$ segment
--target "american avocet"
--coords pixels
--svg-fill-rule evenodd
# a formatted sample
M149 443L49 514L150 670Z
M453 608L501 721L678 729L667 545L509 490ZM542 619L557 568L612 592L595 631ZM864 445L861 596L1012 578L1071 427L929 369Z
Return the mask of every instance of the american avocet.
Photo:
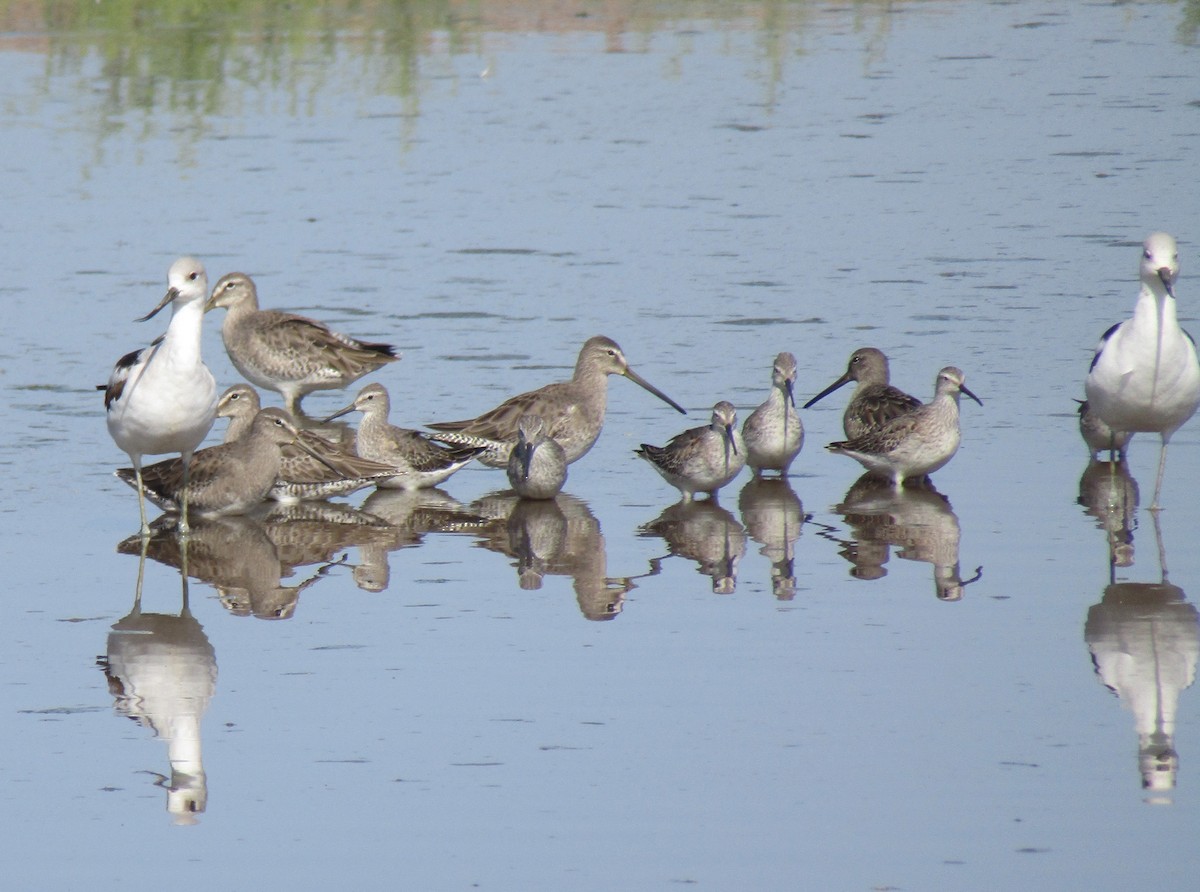
M149 320L168 304L172 304L172 317L166 332L149 347L126 354L117 363L104 390L108 429L116 444L130 456L136 481L142 536L149 535L141 472L143 455L179 452L181 456L183 481L187 483L192 455L209 431L214 418L216 399L215 381L201 358L201 329L204 302L207 292L207 278L203 263L192 257L181 257L171 265L168 275L168 291L156 307L137 321ZM181 520L180 533L187 533L186 517Z
M1156 432L1162 440L1152 510L1159 510L1169 438L1194 414L1200 402L1200 366L1193 341L1177 323L1174 287L1179 271L1178 249L1174 237L1158 231L1144 241L1140 271L1141 289L1131 318L1110 328L1104 335L1096 351L1085 385L1089 409L1114 430L1128 432Z

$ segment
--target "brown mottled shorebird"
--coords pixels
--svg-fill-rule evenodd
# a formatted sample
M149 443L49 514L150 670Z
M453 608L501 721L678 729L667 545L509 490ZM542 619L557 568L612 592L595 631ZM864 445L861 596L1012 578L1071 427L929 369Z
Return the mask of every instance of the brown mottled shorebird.
M772 372L772 388L766 401L752 412L743 425L742 432L747 451L746 461L757 478L765 470L779 471L781 477L786 477L790 465L803 447L804 430L795 407L794 388L796 377L796 359L790 352L781 352L775 359Z
M519 418L526 414L536 414L543 419L547 434L563 448L568 464L575 462L589 451L599 436L604 422L607 398L607 376L615 374L626 377L685 415L684 409L632 370L621 348L609 338L597 335L585 342L579 354L572 379L512 397L493 409L473 419L429 424L430 429L440 432L433 436L443 442L485 447L486 451L477 458L490 467L505 467L516 439Z
M166 512L179 513L181 504L187 504L187 510L200 517L213 517L243 513L263 500L278 478L282 460L281 447L294 442L305 448L299 439L300 433L287 413L277 407L260 410L254 420L249 434L236 441L197 451L192 457L190 472L185 481L182 462L175 460L160 462L143 469L142 476L148 497ZM136 482L134 469L127 468L116 471L118 477L133 486Z
M1115 431L1094 412L1090 408L1088 400L1078 400L1079 425L1080 433L1088 447L1090 456L1094 458L1101 452L1111 452L1114 461L1124 458L1127 445L1132 437L1132 433L1121 431Z
M726 401L720 401L714 406L710 424L685 431L675 436L663 447L644 444L634 452L647 461L672 485L680 490L682 501L690 502L696 492L704 492L714 496L719 489L734 479L746 464L746 447L741 434L736 428L736 414L734 406Z
M325 423L357 410L363 415L356 437L356 449L360 457L392 467L392 475L375 481L380 488L419 489L438 485L479 455L484 450L477 446L443 446L417 431L401 428L389 423L390 400L387 390L377 382L363 388L352 403L324 419Z
M848 439L853 439L877 429L892 419L912 411L922 405L921 401L890 385L888 360L884 354L876 348L867 347L856 350L850 357L846 373L803 405L806 409L851 381L857 381L858 385L843 414L843 428Z
M245 378L258 386L281 393L289 412L299 415L299 402L306 394L318 390L342 388L383 365L399 359L391 345L360 341L333 331L323 324L307 317L275 310L259 310L256 286L249 276L237 272L224 275L214 287L204 309L225 308L228 312L222 326L222 337L231 362Z
M935 398L929 403L891 420L873 432L845 441L830 443L826 449L853 458L874 474L890 479L894 488L900 488L906 478L927 475L944 466L955 454L960 444L959 413L959 397L962 392L981 405L981 401L965 386L963 373L956 367L945 367L937 374Z
M283 502L313 500L348 494L376 484L381 479L395 474L392 466L362 458L310 430L300 430L299 441L304 445L287 444L282 447L282 459L278 478L267 494L268 499ZM247 384L238 384L227 389L218 402L217 416L229 418L224 443L231 443L248 434L261 407L257 392Z
M142 537L151 534L146 518L142 462L143 455L180 452L185 514L179 525L180 534L186 534L187 481L194 452L206 436L214 420L216 397L214 378L201 359L201 333L204 301L207 291L207 276L203 263L192 257L181 257L170 266L167 292L155 308L137 321L149 320L168 304L172 304L172 317L166 333L146 348L128 353L118 361L107 384L97 388L104 390L108 429L116 444L129 455L138 496Z
M526 414L518 421L518 439L511 452L507 467L507 476L514 491L523 498L536 499L549 499L555 497L562 489L567 477L567 464L565 452L557 442L547 435L543 419L538 415Z

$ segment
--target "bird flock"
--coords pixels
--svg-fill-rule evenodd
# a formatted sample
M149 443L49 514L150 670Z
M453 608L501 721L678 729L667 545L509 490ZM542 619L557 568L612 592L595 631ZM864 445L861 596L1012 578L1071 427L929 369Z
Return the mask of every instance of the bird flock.
M608 377L622 375L682 414L685 409L633 370L618 343L601 335L583 343L571 379L515 396L471 419L430 423L423 432L391 425L389 392L379 383L365 385L348 405L320 421L320 431L305 423L299 403L312 391L344 388L400 357L391 345L357 340L303 315L259 308L256 284L244 273L225 274L209 292L205 266L194 257L180 257L168 270L168 292L141 322L171 305L172 317L163 335L118 360L104 389L108 431L133 465L115 473L138 492L142 536L149 536L145 500L177 517L177 531L186 536L189 518L246 513L264 500L293 501L343 495L368 486L409 490L437 486L473 460L504 471L515 494L524 499L554 499L566 482L569 465L586 455L600 435L606 410ZM1093 454L1107 450L1115 462L1136 432L1158 432L1161 446L1153 510L1159 510L1168 441L1200 406L1200 367L1193 342L1177 323L1174 290L1180 267L1175 239L1155 232L1143 243L1141 289L1131 318L1108 329L1095 352L1079 411L1081 433ZM956 366L939 370L932 399L926 403L891 386L885 353L866 346L851 353L845 373L802 406L807 409L850 382L857 384L842 416L845 439L827 444L827 451L849 457L896 489L945 467L960 447L960 395L981 404ZM736 407L725 399L714 404L709 424L685 430L661 446L643 443L635 451L689 502L700 492L713 497L748 465L756 477L769 472L785 477L803 446L806 434L795 404L797 365L793 354L783 351L773 359L769 394L738 429ZM239 382L220 395L200 353L203 316L223 308L222 340L233 365L250 384L281 394L285 408L263 408L255 388ZM217 417L230 419L223 444L199 449ZM331 434L331 421L355 412L362 414L357 430ZM179 455L147 466L145 455Z

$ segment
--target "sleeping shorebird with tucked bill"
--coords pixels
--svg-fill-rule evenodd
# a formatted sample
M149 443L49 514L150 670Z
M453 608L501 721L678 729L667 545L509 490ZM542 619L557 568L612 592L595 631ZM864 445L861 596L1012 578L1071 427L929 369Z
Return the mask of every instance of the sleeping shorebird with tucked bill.
M1154 432L1160 434L1161 446L1152 510L1159 510L1168 444L1172 435L1195 413L1200 401L1200 366L1193 340L1178 324L1174 286L1179 273L1178 249L1174 237L1158 231L1144 240L1140 270L1141 289L1131 318L1108 329L1096 350L1085 385L1089 409L1113 430L1127 432Z
M199 450L192 457L190 473L185 473L183 464L176 460L167 460L145 468L142 473L148 497L165 511L179 514L181 524L188 511L202 518L242 514L262 502L278 478L282 459L282 447L291 443L305 448L292 418L281 408L267 408L257 414L248 434L235 441ZM134 469L119 469L116 476L133 486Z
M714 406L710 424L685 431L672 438L666 445L661 447L643 444L634 452L653 466L668 483L680 490L682 502L691 502L696 492L705 492L714 498L717 491L735 478L746 464L746 446L741 433L736 429L736 408L727 401L720 401Z
M803 405L807 409L851 381L857 381L857 386L843 414L843 429L848 439L853 439L877 429L892 419L922 406L920 400L890 385L889 365L886 356L877 348L865 347L857 350L850 356L846 373Z
M929 403L889 421L874 431L849 440L830 443L826 448L834 453L846 455L856 460L872 473L890 480L894 488L899 489L905 480L930 474L947 464L958 450L961 439L959 424L959 401L961 392L982 405L982 401L965 386L963 373L956 367L945 367L937 375L935 396Z
M301 429L298 435L302 445L286 444L282 446L280 471L277 480L267 493L267 499L282 502L308 501L349 494L372 485L394 473L392 466L362 458L312 431ZM261 407L258 393L248 384L238 384L227 389L218 401L217 418L229 418L223 442L230 443L240 439L248 434Z
M747 450L746 462L752 469L756 478L765 470L778 471L781 477L786 477L790 466L803 447L804 429L795 407L794 392L797 371L794 354L782 352L775 359L772 371L772 387L767 400L750 414L743 425L742 434Z
M214 420L216 397L215 380L201 358L201 332L204 300L207 294L207 276L203 263L192 257L181 257L170 266L167 293L155 308L136 321L147 321L170 303L173 313L166 333L146 348L126 354L117 363L104 390L108 429L116 444L129 455L138 496L142 537L151 533L146 519L142 464L144 454L180 453L186 506L188 476L193 453L206 436ZM180 534L187 534L186 517L179 526Z
M567 466L566 455L561 446L546 433L544 420L539 416L527 413L518 421L518 438L512 449L506 469L510 484L519 497L531 499L552 499L561 491L567 477Z
M482 447L465 445L442 445L423 433L389 424L390 399L386 388L376 382L363 388L352 403L324 419L328 422L355 411L361 412L363 416L356 435L356 449L359 456L392 468L392 475L375 481L380 488L413 490L437 486L475 458L483 451Z
M608 337L596 336L585 342L579 354L572 379L512 397L493 409L473 419L425 425L438 432L432 437L443 442L485 447L486 451L478 456L481 462L492 467L506 467L511 450L516 441L519 419L526 414L539 415L545 423L547 434L563 447L568 464L575 462L588 452L599 437L605 418L607 399L607 377L614 374L626 377L683 414L685 410L674 401L633 371L620 347Z
M259 309L256 287L249 275L235 272L223 276L214 287L204 309L226 308L227 314L222 325L222 338L231 361L240 374L255 385L280 393L289 412L299 416L299 403L306 394L319 390L344 388L363 376L399 358L391 345L361 341L333 331L323 324L308 317L281 311Z

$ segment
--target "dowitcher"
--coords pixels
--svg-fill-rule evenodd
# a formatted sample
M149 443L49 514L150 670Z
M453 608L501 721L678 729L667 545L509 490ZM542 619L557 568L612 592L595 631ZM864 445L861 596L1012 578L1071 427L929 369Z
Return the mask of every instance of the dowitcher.
M181 456L185 512L190 466L194 452L209 431L214 419L216 399L215 380L201 358L201 330L204 300L207 293L207 276L203 263L192 257L182 257L172 264L168 273L168 291L156 307L136 322L149 320L168 304L172 304L172 317L166 332L149 347L126 354L117 363L104 387L108 429L116 444L130 456L138 494L142 536L149 536L142 470L143 455L179 452ZM185 519L179 527L181 533L188 532Z
M747 451L746 461L757 478L765 470L779 471L781 476L787 476L788 468L803 446L804 430L795 407L794 388L796 377L796 359L790 352L781 352L775 359L772 371L772 387L766 401L752 412L743 425L742 432Z
M300 432L286 412L276 407L260 410L254 420L249 433L236 441L199 450L192 456L190 474L185 476L182 462L168 460L143 468L142 476L148 497L166 511L181 514L185 508L201 518L241 514L262 501L278 479L282 460L282 446L293 443L306 448L299 438ZM119 478L134 486L134 469L120 469L116 473Z
M1113 456L1113 460L1119 460L1124 457L1127 445L1133 434L1122 431L1115 431L1092 410L1087 400L1078 401L1079 428L1081 435L1088 447L1090 456L1094 458L1100 453L1108 452Z
M546 433L544 420L539 416L527 413L518 421L518 439L511 452L507 466L507 476L514 491L523 498L538 499L551 499L561 491L567 476L567 464L566 455L562 447Z
M1141 289L1131 318L1110 328L1103 336L1095 354L1085 384L1089 409L1114 430L1129 432L1156 432L1162 438L1155 491L1150 510L1159 510L1169 438L1194 414L1200 402L1200 368L1194 344L1177 322L1174 287L1179 271L1178 249L1174 237L1158 231L1145 239L1140 267Z
M853 458L875 475L889 478L895 488L902 487L904 479L930 474L945 465L955 454L960 444L959 413L959 394L965 394L982 406L982 401L965 386L963 373L955 367L945 367L937 375L935 396L931 402L903 415L893 418L875 431L849 440L830 443L826 449Z
M851 381L859 382L843 414L843 428L848 439L853 439L877 429L892 419L912 411L922 405L921 401L890 385L889 365L886 356L877 348L865 347L857 350L850 356L846 373L803 405L808 408Z
M379 479L390 476L395 472L391 466L365 459L309 430L300 430L299 439L305 448L292 444L283 445L279 477L266 496L271 500L283 502L319 499L348 494L376 484ZM224 443L231 443L248 434L261 407L257 392L247 384L238 384L227 389L218 402L217 416L229 418Z
M736 414L734 406L726 401L720 401L714 406L710 424L685 431L675 436L663 447L644 444L634 452L647 461L672 485L680 490L683 502L690 502L696 492L704 492L714 496L719 489L734 479L746 464L746 447L741 434L736 428Z
M547 434L563 448L568 464L575 462L588 452L599 437L605 417L607 398L607 376L615 374L626 377L685 415L684 409L632 370L621 348L609 338L597 335L585 342L579 354L572 379L512 397L493 409L473 419L429 424L430 428L439 432L435 438L444 442L486 447L486 451L478 456L480 461L492 467L506 467L511 449L516 440L519 418L526 414L536 414L544 420Z
M482 453L482 447L467 445L443 446L417 431L398 427L389 423L390 400L387 390L377 382L363 388L352 403L324 419L325 423L357 410L363 416L357 432L356 449L360 457L392 467L392 475L375 481L381 488L419 489L438 485Z
M300 315L274 310L259 310L255 283L244 273L231 273L222 277L214 287L204 309L225 308L228 312L222 326L222 337L231 362L245 378L258 386L281 393L289 412L299 416L299 403L306 394L318 390L342 388L383 365L399 359L391 345L361 341L333 331L320 322Z

